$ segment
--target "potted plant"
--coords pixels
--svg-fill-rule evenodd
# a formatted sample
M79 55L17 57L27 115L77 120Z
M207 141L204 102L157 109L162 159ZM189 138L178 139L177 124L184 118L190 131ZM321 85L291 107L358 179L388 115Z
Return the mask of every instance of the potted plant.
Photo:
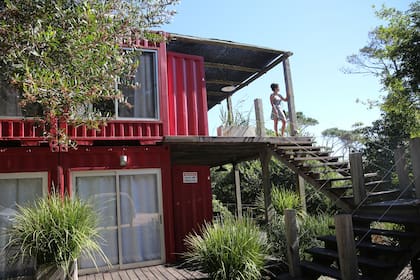
M95 264L94 255L100 255L108 264L109 262L102 250L99 243L100 237L97 230L98 221L96 213L89 204L76 198L72 199L54 194L46 198L42 198L38 200L32 205L22 207L18 206L18 212L12 222L11 227L7 230L8 238L8 242L5 247L5 251L12 262L25 262L28 258L33 259L35 266L35 279L77 279L77 265L76 260L83 254L88 255Z

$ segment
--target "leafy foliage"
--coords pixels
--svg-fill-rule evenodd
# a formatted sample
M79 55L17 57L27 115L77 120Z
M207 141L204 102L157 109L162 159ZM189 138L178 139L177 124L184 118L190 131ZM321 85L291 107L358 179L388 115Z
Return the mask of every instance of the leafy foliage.
M9 239L5 249L10 255L10 260L17 262L22 260L26 257L31 257L35 259L38 266L46 264L52 264L62 268L68 275L72 262L83 254L87 255L94 261L93 255L96 253L109 263L106 257L100 248L99 241L100 237L97 230L98 223L96 214L91 206L77 199L63 198L55 194L47 198L38 199L33 206L18 207L18 213L15 218L10 229L7 232Z
M408 11L402 12L392 8L383 7L376 12L377 17L385 21L387 25L381 25L375 28L369 35L369 41L368 45L360 49L358 54L354 55L348 57L348 62L356 66L348 72L353 73L371 73L379 77L387 93L379 104L385 119L385 127L393 129L382 131L392 137L400 135L399 142L405 136L415 137L420 135L420 95L419 91L420 77L420 1L417 0L412 3Z
M263 269L266 250L266 242L263 238L258 228L251 220L246 218L237 220L227 218L222 222L211 224L205 224L201 234L194 233L189 235L185 240L188 250L185 254L188 262L194 265L204 272L208 273L211 279L242 279L244 280L261 278L261 270Z
M48 136L55 138L61 143L68 144L68 139L59 128L58 121L77 125L83 123L92 128L97 128L104 117L99 110L92 109L92 104L110 100L124 101L122 94L116 87L116 81L125 76L125 82L130 84L130 76L136 67L134 60L135 52L121 50L121 44L124 38L129 38L133 35L153 40L163 39L147 30L167 22L175 12L168 8L179 0L138 0L126 1L112 0L108 1L94 0L24 0L18 1L6 0L0 13L0 82L15 88L20 95L20 104L24 107L37 106L40 110L41 116L45 123ZM125 40L125 47L132 48L129 40Z
M257 160L244 162L238 164L240 174L242 202L245 204L255 204L257 196L262 192L262 170L260 162ZM228 168L228 172L217 172L213 169L211 173L212 189L217 198L224 203L235 203L235 195L234 176L232 170L229 166L225 166ZM289 169L280 163L277 159L273 158L270 162L269 167L271 171L270 178L273 186L286 188L290 189L294 189L296 184L296 178L294 173Z

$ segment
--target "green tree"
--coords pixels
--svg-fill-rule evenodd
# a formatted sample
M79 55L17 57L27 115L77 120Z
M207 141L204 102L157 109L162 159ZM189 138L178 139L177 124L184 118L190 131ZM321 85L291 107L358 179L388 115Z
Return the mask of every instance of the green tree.
M149 30L169 21L174 12L169 8L180 0L131 0L127 1L111 0L22 0L16 1L6 0L0 8L0 70L0 83L15 88L22 106L28 108L38 107L46 127L48 136L65 145L69 144L67 137L58 127L57 121L76 125L82 123L94 128L98 126L100 120L104 117L99 110L92 109L92 104L108 100L124 101L121 91L115 86L120 77L125 77L126 83L130 83L130 75L136 68L134 52L121 50L121 42L128 48L136 47L127 39L134 35L151 40L161 40L162 38Z
M375 75L380 79L387 94L378 103L383 113L382 116L385 120L384 125L389 128L394 127L398 129L388 129L382 131L395 140L398 136L400 144L407 135L411 137L420 136L420 95L419 91L420 73L420 1L416 1L411 4L409 9L405 13L392 8L383 7L376 12L377 17L386 23L375 28L369 35L369 41L367 45L359 50L359 53L348 57L347 61L356 67L347 71L351 73L370 73Z

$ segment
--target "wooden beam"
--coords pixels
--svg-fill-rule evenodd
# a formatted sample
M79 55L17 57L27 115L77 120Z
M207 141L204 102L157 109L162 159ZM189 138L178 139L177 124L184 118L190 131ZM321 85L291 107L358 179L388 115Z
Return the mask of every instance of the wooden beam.
M239 84L241 81L224 80L223 80L206 80L206 84L212 84L229 85L234 85L232 86Z
M206 67L222 69L225 69L238 71L254 73L252 72L257 72L261 69L255 68L245 67L243 66L228 64L219 63L205 62L204 65Z
M420 198L420 138L418 137L419 138L414 138L410 140L410 152L412 164L412 169L414 177L415 190L416 198Z
M296 218L296 210L292 209L286 209L284 212L285 229L286 235L288 263L289 269L289 273L293 278L300 277L301 275L300 265L299 248L298 230Z
M398 147L394 152L394 158L399 185L399 188L402 194L401 197L407 198L411 197L411 186L409 178L409 174L406 161L405 152L405 148L403 147Z
M287 57L283 62L284 77L285 83L286 93L288 100L287 104L288 104L289 125L290 129L290 135L294 137L297 133L297 120L295 108L294 98L294 94L292 81L291 74L289 59Z

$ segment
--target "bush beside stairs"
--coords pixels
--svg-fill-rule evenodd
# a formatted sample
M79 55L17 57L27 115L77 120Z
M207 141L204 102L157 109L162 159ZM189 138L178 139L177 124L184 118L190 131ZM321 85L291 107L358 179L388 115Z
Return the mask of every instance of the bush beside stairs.
M412 260L417 260L420 255L420 199L415 198L413 190L414 184L400 188L392 188L389 181L381 180L376 173L364 173L361 164L361 156L350 156L349 161L342 160L324 148L315 146L313 141L303 141L279 144L272 147L274 156L294 171L317 189L325 194L340 208L342 213L351 215L352 227L351 229L357 256L358 275L359 279L395 279L404 267ZM301 279L316 279L320 276L326 276L338 279L344 279L340 270L339 254L337 248L337 239L335 235L329 236L320 236L316 238L324 242L325 247L314 247L306 250L312 257L312 261L300 261ZM411 141L411 155L415 178L420 166L413 166L420 163L420 137ZM414 276L417 277L416 272L419 261L412 261Z

